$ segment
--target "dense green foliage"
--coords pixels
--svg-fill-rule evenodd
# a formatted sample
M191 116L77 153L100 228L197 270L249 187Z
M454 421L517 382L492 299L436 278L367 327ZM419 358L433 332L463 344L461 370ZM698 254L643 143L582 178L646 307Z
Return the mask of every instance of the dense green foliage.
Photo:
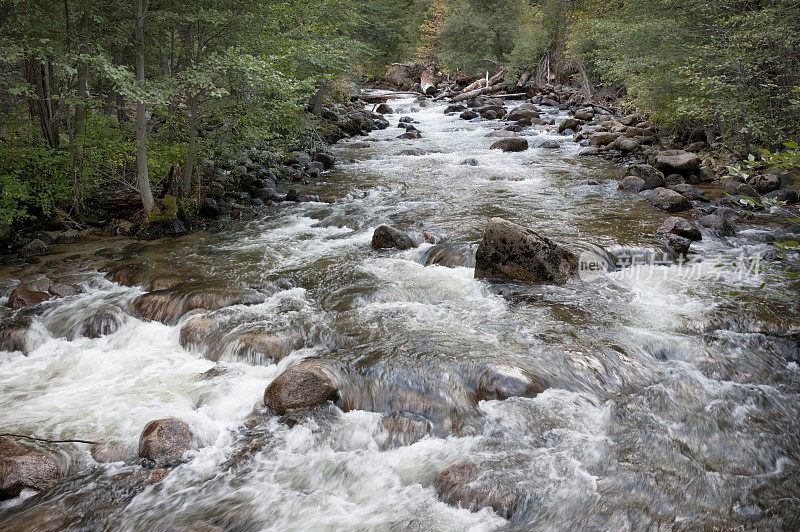
M268 145L277 152L311 136L302 113L311 95L334 79L351 70L355 58L364 55L351 38L359 26L357 3L350 0L317 0L306 2L247 0L150 1L145 14L145 87L138 86L134 79L133 2L84 0L48 1L7 0L0 3L0 100L3 116L0 132L0 181L3 187L0 227L29 218L80 217L82 207L98 186L134 187L136 156L132 105L139 100L147 103L148 165L151 182L162 180L172 163L185 164L191 138L195 140L193 161L231 152L243 146Z
M135 103L147 104L147 158L150 181L160 181L174 162L182 165L225 156L245 147L259 147L275 152L313 142L314 121L303 115L312 98L357 77L378 78L389 63L416 60L432 62L451 74L481 74L509 66L508 82L526 73L535 84L573 82L586 90L603 85L623 95L628 106L650 115L662 128L671 128L684 136L720 139L741 155L763 147L772 149L800 136L800 10L794 0L766 0L756 3L737 0L625 0L614 3L586 0L313 0L302 2L283 0L150 0L145 7L144 26L145 84L135 82L134 0L0 0L0 185L0 229L33 218L79 218L94 191L101 187L132 187L136 184Z

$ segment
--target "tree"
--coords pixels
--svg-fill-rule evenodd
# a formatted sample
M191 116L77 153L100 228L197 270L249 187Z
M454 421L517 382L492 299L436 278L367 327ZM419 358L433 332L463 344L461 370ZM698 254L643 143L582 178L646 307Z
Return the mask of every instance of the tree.
M144 0L134 0L135 8L135 27L136 57L135 66L137 86L142 91L136 104L137 183L145 212L147 215L153 210L154 200L150 184L147 159L147 114L144 100L145 78L144 31Z

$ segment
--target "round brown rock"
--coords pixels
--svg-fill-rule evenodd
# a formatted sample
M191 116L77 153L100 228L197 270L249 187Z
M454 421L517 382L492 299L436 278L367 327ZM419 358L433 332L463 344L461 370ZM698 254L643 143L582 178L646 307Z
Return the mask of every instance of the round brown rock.
M124 320L125 314L120 308L114 305L103 305L87 319L83 326L82 331L83 336L90 338L96 338L116 332Z
M519 152L527 150L529 146L528 142L525 138L506 138L497 141L490 146L490 149L500 149L504 152Z
M39 491L47 489L57 484L60 479L60 470L54 457L46 453L24 445L18 444L7 438L0 437L0 499L15 497L24 489L31 489Z
M139 456L154 462L160 466L174 465L181 461L182 456L185 451L197 448L196 437L186 423L176 418L165 418L149 422L145 427L140 437L139 444Z
M407 250L416 247L416 243L408 234L388 225L381 225L374 231L371 243L372 247L376 249L380 249L395 248L401 250Z
M265 405L278 414L281 415L292 409L305 408L324 403L329 400L336 400L341 386L341 380L337 372L322 360L303 360L297 365L288 368L266 387L264 398Z
M33 290L23 285L21 285L14 289L9 296L7 305L16 310L29 307L34 306L50 299L51 295L43 291Z

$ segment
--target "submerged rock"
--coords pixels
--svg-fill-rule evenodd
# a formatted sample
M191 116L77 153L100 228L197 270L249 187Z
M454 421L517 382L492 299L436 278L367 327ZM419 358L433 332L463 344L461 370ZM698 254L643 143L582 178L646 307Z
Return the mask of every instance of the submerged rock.
M45 339L45 335L33 328L31 317L18 317L3 323L0 327L0 351L20 351L25 355L43 343Z
M91 456L97 463L102 463L129 462L135 460L137 456L137 450L135 445L131 443L122 441L112 440L113 441L99 442L91 445L90 450Z
M501 218L492 218L488 222L483 239L478 248L476 255L475 278L495 280L515 280L543 284L564 284L575 276L578 266L578 259L575 253L564 246L548 239L531 230Z
M381 249L394 248L402 250L411 249L417 245L413 239L408 234L388 225L381 225L374 231L371 244L374 249Z
M125 313L118 307L114 305L103 305L87 319L82 328L82 335L89 338L98 338L116 332L125 319Z
M341 378L337 371L328 364L318 359L306 359L297 364L286 369L274 380L267 387L264 394L264 404L278 414L281 415L292 409L305 408L325 403L329 400L335 401L342 386Z
M139 457L155 462L160 467L175 465L181 461L184 452L197 448L197 439L187 424L179 419L171 417L152 421L145 426L139 440Z
M518 368L503 364L491 364L484 369L479 376L477 390L479 400L504 400L510 397L525 397L532 398L547 389L537 378Z
M264 332L247 332L237 338L238 344L237 355L240 359L245 360L253 364L266 364L278 362L290 354L295 350L303 347L304 341L300 334L275 334Z
M58 464L54 457L49 454L25 445L18 444L8 438L0 437L0 500L18 496L23 489L30 489L40 491L50 488L59 482L61 475Z
M506 518L511 516L515 502L516 496L511 490L503 487L479 482L480 471L477 465L471 462L463 462L452 465L443 471L435 480L433 485L440 499L448 504L461 507L474 512L486 507L490 507L499 515Z
M382 450L411 445L433 433L433 425L431 421L422 416L404 412L394 412L385 416L381 420L381 428L386 432L379 441L379 445Z

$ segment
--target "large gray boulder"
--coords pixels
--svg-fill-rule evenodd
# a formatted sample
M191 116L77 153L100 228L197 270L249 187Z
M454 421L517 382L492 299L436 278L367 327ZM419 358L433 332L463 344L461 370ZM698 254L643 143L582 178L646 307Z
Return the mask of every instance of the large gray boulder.
M668 212L679 212L689 210L692 206L688 199L679 193L662 187L654 189L648 196L647 200L653 207Z
M578 258L576 254L563 245L554 242L536 232L501 218L492 218L488 222L483 239L478 248L476 256L475 278L494 280L517 280L540 284L555 284L562 285L574 278L578 267Z
M681 150L667 150L659 153L655 158L655 162L654 166L665 174L677 173L685 175L698 172L700 168L701 160L696 154Z
M19 444L7 438L0 437L0 500L18 496L23 489L30 489L39 491L47 489L57 484L61 476L60 469L57 462L53 456L28 446Z

